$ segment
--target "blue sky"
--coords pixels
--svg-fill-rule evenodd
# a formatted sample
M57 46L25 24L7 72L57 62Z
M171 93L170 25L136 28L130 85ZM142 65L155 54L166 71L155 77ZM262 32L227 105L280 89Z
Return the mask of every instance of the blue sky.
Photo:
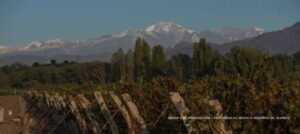
M118 0L28 0L0 0L0 45L6 45L15 46L27 44L35 40L41 41L62 38L69 40L78 40L96 37L101 35L110 34L122 31L129 28L143 28L162 21L177 23L196 31L210 30L226 26L230 26L238 28L245 28L257 26L265 29L269 31L276 30L289 26L300 20L300 0Z

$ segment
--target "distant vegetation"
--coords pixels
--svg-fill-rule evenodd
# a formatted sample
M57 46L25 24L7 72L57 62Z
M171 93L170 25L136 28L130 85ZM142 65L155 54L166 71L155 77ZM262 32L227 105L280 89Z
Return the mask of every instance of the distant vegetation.
M290 55L281 54L269 56L254 48L249 48L233 47L229 53L222 55L214 49L203 39L194 44L193 53L192 57L180 53L173 55L170 59L166 59L163 47L159 45L150 48L145 40L138 38L136 42L134 50L130 50L126 53L121 49L117 50L113 55L110 63L104 62L76 63L72 61L66 61L62 63L57 63L54 59L48 64L40 64L36 62L32 66L28 66L17 63L7 66L2 66L0 72L0 84L2 88L6 88L10 87L17 88L28 88L43 85L57 85L72 84L83 85L92 83L96 84L113 83L122 81L123 82L129 81L141 84L146 83L158 76L171 78L183 82L190 82L199 80L207 76L225 76L230 78L234 78L238 75L248 80L250 80L261 72L270 78L280 82L286 82L296 78L299 74L300 68L300 52Z
M114 53L110 63L103 62L77 63L68 61L58 64L54 61L49 64L42 65L35 62L31 67L19 64L15 64L1 67L0 76L0 88L5 89L17 88L20 89L60 89L72 92L71 90L81 90L81 91L99 88L107 90L115 90L120 93L128 92L136 97L132 98L142 105L152 104L154 108L161 107L158 111L163 110L161 105L167 103L168 91L177 91L186 98L187 103L191 109L193 115L198 116L207 113L204 102L210 99L218 99L221 103L223 107L224 115L247 116L289 116L291 119L287 121L271 121L235 120L229 122L229 126L234 132L259 133L273 133L276 131L280 133L287 132L292 132L295 128L299 128L300 108L300 52L290 55L281 54L269 56L254 48L249 48L233 47L229 53L222 55L214 49L203 39L194 44L193 53L192 57L184 54L179 54L173 55L170 59L166 59L163 47L157 45L151 49L145 40L140 38L136 40L134 49L127 52L120 49ZM147 116L147 122L155 121L155 116L161 114L155 112L147 113L147 111L155 111L154 109L143 107L141 109L143 116Z

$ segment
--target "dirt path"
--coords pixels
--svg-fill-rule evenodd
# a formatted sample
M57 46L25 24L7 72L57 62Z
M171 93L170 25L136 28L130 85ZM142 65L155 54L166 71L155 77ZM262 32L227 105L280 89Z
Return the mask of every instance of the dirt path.
M21 131L22 133L22 128L20 116L21 111L23 110L20 105L21 103L21 97L16 95L9 95L5 96L0 96L0 110L2 106L3 109L4 107L4 122L0 123L0 134L19 134Z

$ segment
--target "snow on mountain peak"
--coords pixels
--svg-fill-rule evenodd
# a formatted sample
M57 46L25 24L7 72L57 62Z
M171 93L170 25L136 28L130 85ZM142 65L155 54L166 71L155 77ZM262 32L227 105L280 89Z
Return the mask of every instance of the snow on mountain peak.
M265 33L265 30L261 28L256 27L244 29L241 29L229 27L225 27L223 28L222 28L212 31L216 34L222 37L222 38L229 39L229 41L231 41L240 40L245 38L249 38L260 35L261 34Z
M220 28L213 31L214 33L221 34L226 34L231 33L229 34L241 32L242 30L243 29L232 28L234 27L225 26L227 27Z
M118 34L115 35L118 37L123 37L127 35L141 35L141 33L142 31L138 29L131 28L129 29L124 31Z
M50 41L45 41L45 43L53 43L62 44L66 41L63 39L62 39L58 38L60 39L48 40Z
M42 42L38 41L34 41L32 42L23 48L38 48L42 46Z
M154 32L168 32L166 33L175 32L185 32L192 33L193 31L184 27L181 25L169 22L160 22L160 23L152 25L146 28L145 27L145 31L149 33Z
M254 26L254 30L260 32L264 32L265 30L261 28L255 27Z
M248 38L263 34L264 32L265 34L265 30L261 28L255 27L251 28L250 28L245 31L245 36Z
M38 49L42 49L40 48L44 49L58 47L65 44L65 40L63 39L53 39L55 40L41 41L34 41L23 47L19 47L20 50L25 50Z
M248 31L254 32L261 33L265 32L265 30L261 28L256 27L245 29L241 29L230 27L226 26L228 27L221 28L214 31L216 33L228 33L226 34L231 33L235 33L250 32Z

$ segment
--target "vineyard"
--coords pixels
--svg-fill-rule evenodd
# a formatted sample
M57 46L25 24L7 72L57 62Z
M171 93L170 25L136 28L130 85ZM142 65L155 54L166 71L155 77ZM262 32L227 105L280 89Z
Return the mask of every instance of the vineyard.
M86 97L82 94L78 94L74 96L67 96L52 92L45 92L30 91L23 95L27 103L27 112L24 118L25 132L30 133L68 133L72 134L89 133L110 133L114 134L125 133L135 134L139 133L143 134L147 134L155 129L159 129L163 130L163 127L171 127L169 126L155 126L162 118L162 116L166 116L166 109L162 111L160 115L154 123L151 128L146 123L137 106L133 101L130 95L126 93L119 95L117 95L113 90L108 93L110 97L109 101L105 102L105 98L100 91L93 91L93 96ZM186 105L184 100L178 92L170 92L169 95L170 100L169 104L173 104L170 107L174 113L173 115L178 115L183 119L180 121L173 124L184 133L208 132L208 126L195 126L195 122L192 120L182 118L188 116L189 109ZM212 123L214 132L225 134L233 133L225 129L224 120ZM213 107L218 117L222 115L222 107L218 100L210 100L208 104ZM107 105L110 100L115 104L111 108ZM180 133L180 130L175 132Z

